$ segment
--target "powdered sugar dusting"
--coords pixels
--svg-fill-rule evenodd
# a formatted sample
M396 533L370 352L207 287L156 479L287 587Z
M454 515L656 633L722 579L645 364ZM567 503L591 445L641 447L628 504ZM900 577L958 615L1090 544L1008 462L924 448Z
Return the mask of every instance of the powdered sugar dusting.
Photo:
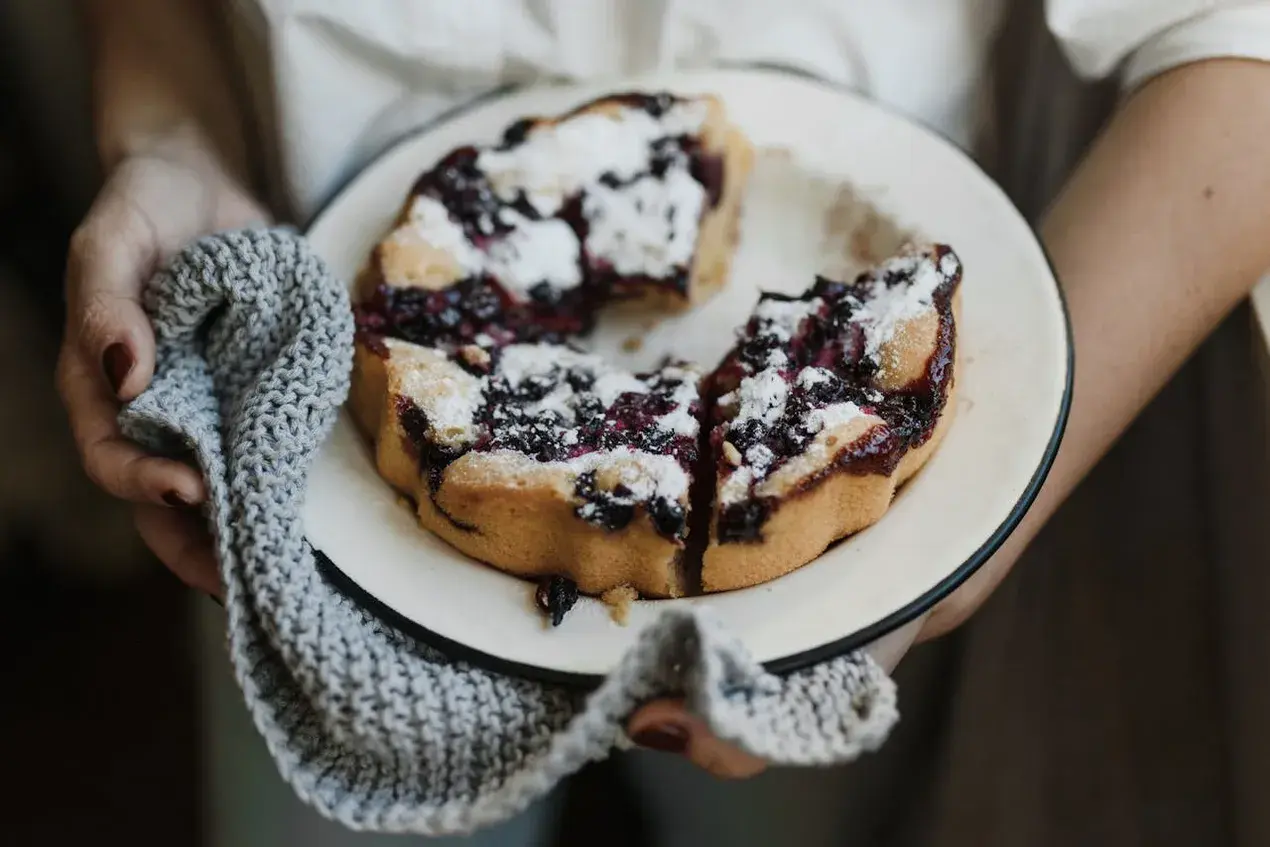
M883 263L870 273L866 290L852 319L862 324L865 340L864 355L877 361L881 349L893 336L903 322L916 318L933 308L934 294L944 281L955 276L960 267L955 255L947 252L936 262L934 252L928 248L921 250L909 249Z
M565 213L567 203L581 195L588 261L623 276L679 279L695 253L700 220L706 205L706 190L690 171L691 159L678 139L699 134L709 111L705 100L676 101L658 113L614 100L554 123L544 122L532 128L518 143L479 150L471 166L475 173L458 176L456 200L421 194L414 197L402 228L453 258L467 277L489 275L517 302L529 302L541 285L558 292L576 289L585 282L584 256L577 232ZM463 209L460 220L454 219L445 203Z
M563 464L575 475L592 472L606 483L604 490L610 500L625 501L632 505L660 497L673 501L682 500L688 494L689 480L687 473L673 457L653 454L620 446L614 450L585 454ZM583 505L582 510L595 506L589 503Z
M792 300L788 301L775 298L769 298L761 301L755 309L754 316L758 322L757 334L770 336L781 342L787 342L796 334L803 321L809 316L819 311L823 304L820 298L812 298L808 300Z
M811 409L804 418L803 426L808 432L817 433L826 429L833 429L865 414L854 402L845 402L830 405L826 407Z
M554 215L569 197L608 174L620 181L630 180L648 168L651 143L662 138L699 133L707 113L706 103L698 101L686 101L674 105L658 118L642 109L619 107L587 112L556 123L543 124L533 128L522 143L507 149L488 149L481 152L477 164L488 176L497 193L508 202L514 201L522 190L540 215Z
M513 460L521 473L529 466L567 471L576 484L591 492L578 508L604 511L609 518L614 508L664 498L677 503L688 494L688 475L685 465L694 455L699 423L693 407L699 400L699 372L689 366L669 365L644 377L614 368L597 355L556 344L515 344L498 351L491 374L473 375L440 351L394 340L389 348L401 391L428 416L429 438L449 449L471 449L478 440L486 462L496 465ZM655 409L654 417L646 411L621 412L611 423L607 417L611 409ZM651 407L629 397L651 395ZM692 453L681 453L685 437ZM654 429L665 435L648 437ZM594 475L583 484L582 474ZM620 433L606 432L616 426Z
M834 379L834 375L825 368L817 367L808 367L800 371L796 380L798 385L803 388L810 388L820 384L826 383Z
M490 240L484 271L499 281L506 290L519 300L527 300L530 290L543 282L556 289L565 290L577 287L582 281L578 238L568 223L557 219L531 221L509 209L500 213L504 223L514 227L506 236Z
M622 395L628 393L648 393L649 384L629 372L611 366L600 356L576 350L566 346L545 344L516 344L503 349L498 372L514 390L531 378L546 377L558 372L573 371L585 373L593 380L588 393L595 394L606 409ZM557 382L548 398L555 398L551 407L563 412L558 406L574 397L576 391L568 381L562 380ZM572 421L572 411L566 416Z
M647 384L630 373L610 367L597 359L595 368L597 375L592 390L600 399L600 401L606 408L614 404L620 396L627 393L646 393L650 390Z
M483 265L483 258L471 243L461 226L451 219L448 209L435 198L420 195L411 200L406 220L401 229L413 229L426 241L434 247L451 255L464 271L470 274L479 272Z
M598 358L566 346L546 344L515 344L504 348L499 361L498 372L514 390L529 378L549 374L558 369L567 369L574 366L590 367L596 365L603 366L603 362Z
M747 376L741 381L737 394L740 407L734 425L751 419L758 420L767 425L773 424L782 417L788 392L788 386L778 370L770 367L752 376Z
M590 472L603 477L612 487L605 489L606 499L635 505L660 496L672 501L681 501L687 496L689 481L687 473L672 457L653 454L625 447L587 453L569 460L541 462L511 449L501 449L482 454L482 460L489 466L498 468L507 476L531 476L563 472L568 475L570 485L579 476ZM587 512L595 509L598 504L584 503L579 508L580 517L589 519Z
M478 435L475 419L484 399L485 381L470 374L446 360L444 356L427 348L414 348L416 352L410 357L414 366L401 370L401 391L413 400L426 417L429 425L429 436L437 443L449 449L461 448L473 443Z
M513 228L506 235L489 238L485 250L477 248L439 200L420 194L412 202L404 228L412 229L426 242L452 256L467 276L488 275L493 277L514 297L522 301L526 300L530 289L542 282L564 291L581 285L580 248L576 234L565 222L557 219L532 221L510 209L499 210L500 223Z
M642 176L632 183L614 188L600 183L587 189L583 204L583 211L589 225L586 241L587 253L595 259L608 263L618 273L625 276L644 275L654 278L666 277L689 264L694 253L700 220L705 203L705 189L689 173L685 162L671 166L661 179L651 175Z
M692 413L691 405L699 397L695 381L700 377L696 373L684 371L682 377L685 381L675 389L671 397L672 411L657 420L657 426L679 436L695 438L700 430L700 420Z
M760 477L764 475L775 458L773 451L765 445L757 444L748 449L744 455L745 460L750 466L755 474Z
M756 478L751 468L743 466L730 473L724 480L719 490L719 497L722 503L726 505L742 501L747 497L751 485Z
M670 365L647 379L612 366L599 356L561 346L542 344L511 345L504 350L497 374L506 380L510 388L517 389L531 380L549 378L553 387L543 399L527 406L526 411L536 418L550 412L562 426L575 426L583 422L580 413L590 397L596 398L601 410L610 408L625 394L649 394L657 380L678 382L668 396L670 411L655 420L655 426L677 436L696 437L700 424L691 407L699 398L697 384L700 378L698 370ZM574 387L575 380L588 385L583 391ZM569 439L571 431L562 429L559 437ZM574 380L559 378L566 372L576 375Z

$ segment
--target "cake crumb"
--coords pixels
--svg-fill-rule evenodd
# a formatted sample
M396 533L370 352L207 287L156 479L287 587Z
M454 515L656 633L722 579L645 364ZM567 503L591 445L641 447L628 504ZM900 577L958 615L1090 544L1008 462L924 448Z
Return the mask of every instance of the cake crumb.
M483 369L488 369L491 362L491 357L488 351L481 347L476 345L468 345L461 348L459 352L462 359L468 364L476 368Z
M623 351L630 353L634 353L639 351L643 345L643 337L633 335L626 338L621 344Z
M741 466L743 458L740 452L731 442L725 441L722 447L723 454L726 459L733 467Z
M609 607L611 617L615 623L625 626L628 620L630 605L639 598L638 592L632 587L628 585L621 585L604 592L599 599Z

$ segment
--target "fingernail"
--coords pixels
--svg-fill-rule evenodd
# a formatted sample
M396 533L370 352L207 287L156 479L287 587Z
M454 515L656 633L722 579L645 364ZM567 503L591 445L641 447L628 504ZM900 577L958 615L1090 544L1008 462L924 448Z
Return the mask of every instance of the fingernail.
M169 506L175 508L188 508L192 505L181 495L174 491L168 491L163 494L162 499Z
M668 753L682 753L688 748L689 735L683 727L673 724L661 724L649 727L633 735L631 740L637 745L645 748Z
M218 597L213 594L207 594L207 597L219 607L224 608L224 602Z
M116 342L108 347L103 354L103 368L114 393L118 395L134 365L134 361L131 352L122 342Z

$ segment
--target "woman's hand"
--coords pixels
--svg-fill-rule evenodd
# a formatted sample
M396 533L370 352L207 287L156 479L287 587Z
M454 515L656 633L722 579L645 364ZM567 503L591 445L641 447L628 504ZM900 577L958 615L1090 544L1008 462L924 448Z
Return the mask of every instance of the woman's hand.
M109 493L134 503L136 527L147 545L183 582L216 596L221 589L207 531L199 515L188 508L203 502L206 493L199 472L180 461L151 456L120 434L116 419L121 404L138 396L151 382L155 361L155 340L140 301L143 284L169 256L200 235L263 221L267 215L221 168L216 157L194 137L175 133L145 152L122 159L70 241L66 283L67 318L57 371L57 383L85 469L92 480Z

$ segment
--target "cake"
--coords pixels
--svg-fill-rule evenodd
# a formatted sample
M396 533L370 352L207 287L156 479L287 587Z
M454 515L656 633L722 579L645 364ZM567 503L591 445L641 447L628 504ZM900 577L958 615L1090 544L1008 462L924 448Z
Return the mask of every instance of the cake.
M385 480L416 503L421 524L459 550L509 572L532 578L565 576L589 595L627 584L649 598L678 596L684 592L682 561L690 511L689 482L698 454L700 372L675 362L650 373L636 374L608 366L601 358L564 345L545 342L460 347L453 353L386 337L381 351L362 350L360 391L352 397L353 412L363 429L374 434L377 467Z
M363 286L365 295L380 286L442 290L461 282L480 282L496 291L512 326L547 325L567 334L586 331L599 307L616 300L635 300L660 309L683 309L710 296L725 283L735 243L743 189L753 163L753 149L742 133L727 122L722 104L714 97L681 98L668 94L624 93L589 102L558 118L526 118L509 127L496 146L457 148L415 182L391 232L376 247Z
M510 573L539 581L538 602L557 625L579 595L666 597L755 586L815 559L831 543L880 519L897 489L930 456L949 424L954 386L960 260L944 245L911 246L850 283L820 279L800 297L764 294L726 361L708 375L692 364L672 360L647 373L625 371L574 345L591 329L600 310L617 302L662 312L686 309L717 292L727 280L753 150L715 98L631 93L600 98L559 117L519 120L492 146L455 149L416 181L391 231L374 249L359 284L350 411L374 449L378 473L412 503L423 526L462 552Z
M951 421L956 365L956 316L959 306L960 260L948 246L910 246L849 284L820 279L802 296L763 295L735 348L714 374L711 443L716 462L716 497L709 544L701 567L704 591L723 591L766 582L808 563L835 541L875 523L888 508L897 487L914 474L934 451Z

